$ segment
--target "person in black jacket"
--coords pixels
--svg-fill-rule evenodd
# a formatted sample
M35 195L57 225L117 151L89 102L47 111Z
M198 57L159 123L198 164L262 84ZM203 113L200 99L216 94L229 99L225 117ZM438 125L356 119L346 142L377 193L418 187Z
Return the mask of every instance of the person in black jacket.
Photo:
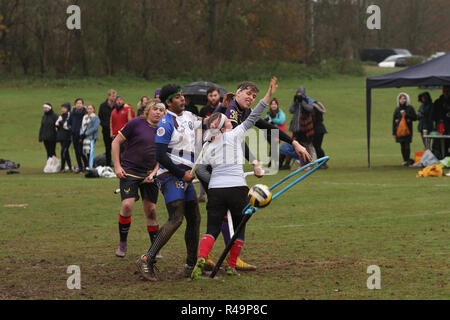
M435 129L442 134L450 135L450 86L443 86L443 93L434 103L432 111L432 119L435 123ZM445 139L446 143L445 154L441 154L440 142L439 139L434 139L432 150L433 154L437 155L439 159L445 158L449 153L450 143L450 139Z
M400 93L397 98L397 102L398 104L395 110L393 118L393 124L392 128L393 136L397 143L401 143L401 150L404 162L401 164L404 166L408 166L414 164L414 161L410 157L411 150L410 149L410 144L412 143L413 131L413 121L417 121L417 116L415 110L410 104L410 98L408 94L404 93ZM398 136L397 131L403 117L405 117L409 131L409 135L403 136Z
M71 144L71 133L70 129L68 125L68 120L70 117L70 110L71 106L69 102L67 102L61 105L61 114L56 122L57 138L57 142L61 142L61 172L66 172L65 167L66 161L68 166L68 172L72 172L72 167L69 149Z
M75 100L75 107L73 108L68 121L72 136L73 143L78 165L77 173L83 172L88 165L88 161L82 151L83 143L80 135L80 131L84 115L87 114L86 108L84 106L84 100L80 98Z
M317 155L318 160L325 157L325 153L322 147L323 139L324 139L324 135L328 133L323 123L323 115L326 111L322 104L318 103L313 103L314 108L312 114L314 130L313 141L313 145ZM320 168L324 169L328 169L328 165L326 163Z
M110 134L110 122L111 114L114 109L115 102L117 95L116 91L112 89L109 89L107 98L100 106L98 116L101 122L103 138L105 147L106 166L112 167L111 154L111 150L112 140Z
M56 134L55 123L58 117L53 111L51 103L47 103L43 105L44 115L42 116L41 125L39 133L39 142L43 142L45 146L47 154L47 160L52 157L56 155L55 148L56 150Z

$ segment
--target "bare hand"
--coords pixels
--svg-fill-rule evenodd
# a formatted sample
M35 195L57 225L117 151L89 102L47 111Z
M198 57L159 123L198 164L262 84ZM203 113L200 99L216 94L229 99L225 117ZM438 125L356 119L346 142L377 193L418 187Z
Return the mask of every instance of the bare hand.
M259 161L256 160L252 163L254 167L254 173L255 177L260 178L264 177L264 171Z
M306 162L310 162L312 160L311 156L308 152L298 141L294 140L292 144L293 148L294 146L295 151L298 155L300 157Z
M189 170L185 172L185 174L182 179L184 182L189 183L193 181L195 177L192 174L191 176L191 171Z
M275 93L278 88L277 81L278 79L275 77L273 77L270 82L269 88L263 100L268 104L269 104L271 98Z
M155 182L154 177L153 175L151 175L147 176L144 180L144 183L153 183Z
M269 96L273 96L278 88L277 81L278 79L275 77L273 77L270 82L269 92L267 92L271 95Z
M116 165L115 170L115 171L117 178L121 179L125 179L126 177L126 173L122 167L120 165Z

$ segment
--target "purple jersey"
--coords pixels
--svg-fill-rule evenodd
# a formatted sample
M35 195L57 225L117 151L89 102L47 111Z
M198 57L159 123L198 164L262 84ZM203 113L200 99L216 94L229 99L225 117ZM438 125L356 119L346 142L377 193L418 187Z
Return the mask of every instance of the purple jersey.
M126 147L121 156L121 165L127 174L135 175L143 178L152 172L156 164L156 144L155 146L156 129L142 117L137 117L128 122L123 129L119 131L119 134L126 139Z
M233 128L234 127L243 123L248 117L251 113L252 112L250 108L248 109L242 109L238 106L237 102L233 99L230 104L225 113L226 117L230 119L233 124Z

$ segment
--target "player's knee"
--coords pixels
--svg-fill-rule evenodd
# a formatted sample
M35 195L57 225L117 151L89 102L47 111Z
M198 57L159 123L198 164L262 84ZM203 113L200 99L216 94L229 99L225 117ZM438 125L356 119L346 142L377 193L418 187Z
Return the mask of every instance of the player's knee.
M123 201L122 204L122 215L125 216L131 216L134 205L134 200L132 201Z
M167 207L169 215L169 221L174 224L178 227L182 224L185 210L184 209L184 202L183 200L180 200L167 204Z

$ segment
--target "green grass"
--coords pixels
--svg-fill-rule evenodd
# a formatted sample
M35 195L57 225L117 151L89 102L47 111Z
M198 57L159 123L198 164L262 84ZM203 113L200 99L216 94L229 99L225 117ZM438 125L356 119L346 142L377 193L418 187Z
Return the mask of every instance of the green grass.
M0 226L0 268L3 274L0 284L0 299L446 299L450 298L449 237L450 232L448 198L450 183L447 178L415 178L417 170L401 167L400 147L391 138L391 121L398 89L375 90L373 96L372 170L367 168L365 116L365 81L363 77L337 76L329 79L307 80L281 79L277 96L286 112L297 88L305 84L309 95L321 101L327 108L325 124L329 132L324 141L324 149L331 158L329 170L321 170L253 217L248 226L243 259L258 266L258 270L233 280L222 276L218 279L190 282L182 277L185 253L183 225L162 251L164 258L158 264L163 280L156 283L143 282L136 273L134 263L138 256L147 250L149 242L140 201L136 205L129 240L129 252L125 259L116 259L113 254L118 241L117 218L121 198L112 194L118 183L116 179L89 179L73 174L47 175L41 173L45 163L44 147L37 140L43 103L48 101L55 105L81 97L97 106L103 101L107 90L112 86L135 107L140 96L152 94L163 83L134 81L101 80L88 83L69 81L60 86L46 86L32 83L12 86L4 83L0 89L1 113L0 157L21 163L21 174L9 176L0 171L0 208L2 219ZM81 266L82 290L68 291L66 270L69 265ZM371 264L381 267L382 290L367 290L367 269ZM157 214L162 225L168 218L161 194ZM415 131L412 151L422 151L423 146ZM202 221L201 234L206 230L206 205L201 204ZM411 96L413 101L422 90L415 88L404 88ZM264 183L270 185L281 178L281 174L264 178ZM221 237L213 251L219 255L223 248ZM221 84L231 91L238 84L233 82ZM369 68L369 75L386 72L377 68ZM249 186L259 182L254 178L248 178ZM103 143L100 137L97 149L103 151ZM431 91L433 98L438 97L440 91ZM267 84L258 82L264 92Z

